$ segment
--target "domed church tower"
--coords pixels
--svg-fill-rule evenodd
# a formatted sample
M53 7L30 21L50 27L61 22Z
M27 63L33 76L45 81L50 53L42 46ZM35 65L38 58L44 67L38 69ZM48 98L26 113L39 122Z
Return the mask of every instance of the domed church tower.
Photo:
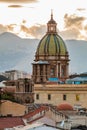
M68 77L69 75L68 70L69 72L68 68L69 64L69 57L67 49L65 44L62 38L58 35L57 30L57 23L54 21L52 11L51 14L51 18L49 22L48 20L47 27L47 32L40 41L36 51L35 58L33 65L33 73L32 75L34 83L45 83L51 79L56 79L60 80L64 82Z

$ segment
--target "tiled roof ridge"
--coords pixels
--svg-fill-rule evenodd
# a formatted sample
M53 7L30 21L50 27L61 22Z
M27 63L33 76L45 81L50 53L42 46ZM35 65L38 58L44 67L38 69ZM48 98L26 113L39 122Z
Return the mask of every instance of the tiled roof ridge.
M26 119L31 117L35 115L44 110L48 110L48 107L46 106L42 106L33 111L28 113L29 114L24 115L23 118Z
M29 124L31 124L36 121L44 117L45 116L40 116L42 117L39 117L31 121L29 121Z

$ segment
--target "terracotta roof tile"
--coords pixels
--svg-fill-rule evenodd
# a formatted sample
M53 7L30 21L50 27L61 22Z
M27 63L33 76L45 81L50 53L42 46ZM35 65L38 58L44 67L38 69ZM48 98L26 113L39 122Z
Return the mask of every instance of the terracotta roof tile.
M73 111L73 107L69 104L67 103L63 103L57 106L58 111L59 110L69 110Z
M21 117L3 117L1 118L0 119L0 129L9 128L10 128L22 125L25 126L25 125Z
M44 110L48 110L48 107L44 106L40 106L42 107L38 108L32 112L29 113L23 116L23 118L25 118L26 119L31 117L35 115Z

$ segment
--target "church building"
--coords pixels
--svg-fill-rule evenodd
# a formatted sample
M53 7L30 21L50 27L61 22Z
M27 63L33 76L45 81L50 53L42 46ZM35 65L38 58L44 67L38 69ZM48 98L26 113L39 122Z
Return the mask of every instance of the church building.
M66 84L65 82L69 77L69 54L66 45L64 41L58 33L57 30L57 24L53 17L53 13L51 13L51 17L47 24L47 31L45 35L42 38L39 43L35 54L35 58L33 63L32 64L33 70L32 74L32 78L34 82L34 102L38 104L48 104L59 105L62 103L67 103L73 106L79 106L86 107L87 109L87 103L86 105L85 99L87 99L87 84Z
M65 44L62 38L58 35L57 30L57 24L55 20L54 22L53 15L54 14L51 14L51 18L49 22L48 20L47 27L47 31L46 33L40 41L36 51L35 58L35 62L33 64L33 79L34 83L45 83L49 80L52 79L58 79L64 82L69 76L69 56L66 45Z

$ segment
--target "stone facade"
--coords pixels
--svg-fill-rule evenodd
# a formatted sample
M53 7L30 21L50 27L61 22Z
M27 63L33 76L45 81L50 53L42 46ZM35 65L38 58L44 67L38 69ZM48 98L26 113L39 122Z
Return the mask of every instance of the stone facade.
M5 85L6 83L6 88L10 89L9 88L11 85L11 89L13 85L13 89L15 85L15 90L14 95L16 100L21 103L33 103L34 101L34 90L32 80L30 79L25 78L25 79L12 80L6 81Z
M77 105L81 105L82 107L86 107L87 109L87 102L86 104L87 94L87 85L85 84L80 85L66 84L48 84L50 85L46 84L44 85L42 84L35 84L34 86L34 90L35 96L34 94L35 103L40 104L52 104L57 106L58 105L62 103L68 103L72 105L73 106Z
M17 100L24 103L24 102L27 103L33 103L34 101L34 91L32 81L31 79L18 79L20 80L16 81L16 89L15 96L16 100Z

